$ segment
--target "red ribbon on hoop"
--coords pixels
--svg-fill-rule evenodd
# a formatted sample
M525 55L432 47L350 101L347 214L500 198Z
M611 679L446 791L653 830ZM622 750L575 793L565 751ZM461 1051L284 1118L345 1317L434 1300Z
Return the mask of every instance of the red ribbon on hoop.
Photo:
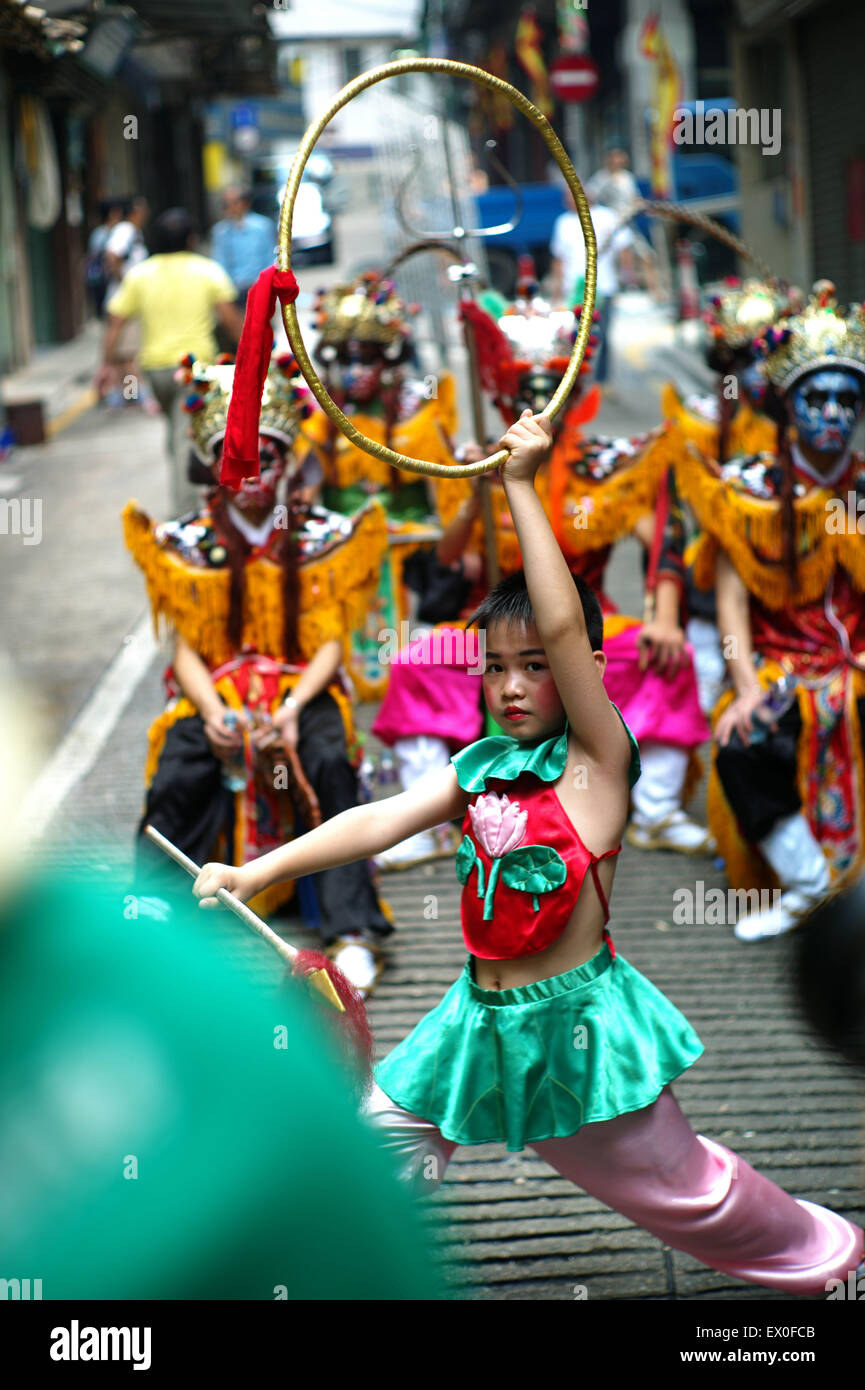
M270 266L262 272L248 294L243 328L238 348L220 467L220 484L236 490L244 478L257 478L260 472L258 435L262 393L271 355L273 341L271 325L277 298L283 305L291 303L298 297L299 287L293 273Z

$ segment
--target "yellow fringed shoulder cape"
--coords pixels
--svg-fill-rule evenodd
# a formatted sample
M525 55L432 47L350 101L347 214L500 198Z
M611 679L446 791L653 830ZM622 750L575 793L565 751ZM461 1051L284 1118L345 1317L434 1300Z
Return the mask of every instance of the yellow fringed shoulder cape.
M230 576L229 569L204 569L192 565L157 541L154 522L131 500L123 511L124 536L128 549L145 575L155 630L170 624L211 667L219 665L237 655L228 638ZM298 640L304 660L310 661L324 641L340 640L347 661L352 629L362 625L377 585L388 542L386 515L380 504L373 502L355 517L352 533L324 554L302 562L299 567L300 589ZM261 557L247 564L242 646L277 659L284 659L282 577L278 564Z
M681 496L691 507L703 533L693 551L695 584L702 589L714 588L717 551L723 548L749 592L770 609L802 606L821 598L837 565L845 568L859 592L865 590L865 537L844 527L833 530L829 525L829 505L836 496L833 490L816 487L794 501L797 530L797 587L793 593L783 560L783 506L779 499L758 497L721 477L717 469L691 449L686 464L676 466L676 481Z
M580 554L614 544L632 531L640 516L654 511L662 478L675 463L676 455L669 430L660 426L637 454L620 465L607 477L597 481L572 471L566 485L560 517L550 519L559 533L564 553ZM552 470L542 476L538 490L549 516L553 508L550 498Z
M565 459L566 479L556 517L554 472L562 467L562 458L554 458L537 473L536 489L567 557L600 549L630 534L640 516L653 511L663 475L677 462L668 431L660 426L638 453L605 478L597 481L577 473ZM522 559L502 486L496 480L491 486L500 572L504 575L521 568ZM471 491L470 480L435 478L434 483L441 526L446 529ZM483 521L478 518L471 533L470 547L480 553L484 550ZM560 440L556 447L572 453L574 442Z
M680 447L683 457L687 443L693 444L701 453L711 458L717 458L718 438L718 423L703 418L690 409L671 383L666 383L661 392L662 415L681 435ZM778 431L773 422L766 416L754 410L747 401L742 401L729 427L728 448L731 456L746 455L774 450Z
M449 442L456 433L457 421L455 380L450 373L443 373L435 379L436 394L407 419L395 422L392 428L391 448L406 456L439 463L450 462ZM365 480L386 488L390 482L390 466L362 450L335 428L323 411L318 410L303 424L302 435L316 449L328 486L347 489ZM385 423L382 418L358 412L349 417L357 430L375 443L385 444Z

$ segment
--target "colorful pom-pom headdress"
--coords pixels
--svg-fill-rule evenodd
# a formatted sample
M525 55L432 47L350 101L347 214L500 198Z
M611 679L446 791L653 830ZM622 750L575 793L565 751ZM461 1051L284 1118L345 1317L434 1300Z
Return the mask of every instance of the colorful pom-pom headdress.
M845 313L837 304L834 285L829 280L817 281L803 310L782 319L762 336L756 347L762 358L761 369L780 395L785 395L804 375L819 370L848 369L865 378L865 306L856 303Z
M711 340L733 350L747 349L784 315L795 312L801 305L801 295L796 291L785 292L774 282L751 278L743 281L731 276L725 283L725 289L713 298L703 316Z
M218 448L225 434L228 410L233 388L235 367L231 357L222 356L213 364L198 362L190 353L182 360L175 377L189 389L183 406L190 418L190 431L195 452L204 463L211 466L216 462ZM264 383L258 434L274 439L287 451L291 448L301 423L313 410L312 397L298 369L293 353L282 353L272 358Z
M319 346L340 346L350 342L374 343L386 347L402 346L410 335L409 319L418 312L419 306L406 304L396 292L393 281L380 279L376 271L366 271L352 285L342 284L319 292L314 305L314 322L320 333Z
M507 346L507 352L500 353L495 372L499 407L512 414L525 400L547 400L553 385L565 369L577 334L582 307L553 309L550 304L536 295L521 298L499 318L497 328ZM589 338L579 377L584 379L590 371L597 338L593 333Z

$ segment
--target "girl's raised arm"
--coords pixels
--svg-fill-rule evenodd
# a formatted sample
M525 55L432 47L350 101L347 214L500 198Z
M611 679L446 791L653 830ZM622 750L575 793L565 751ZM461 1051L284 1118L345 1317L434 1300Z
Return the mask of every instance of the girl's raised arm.
M580 596L533 483L536 471L549 455L553 430L547 418L526 411L500 442L512 451L501 472L522 555L528 591L538 632L574 737L589 757L599 764L614 762L627 769L631 751L624 727L608 697L590 645Z

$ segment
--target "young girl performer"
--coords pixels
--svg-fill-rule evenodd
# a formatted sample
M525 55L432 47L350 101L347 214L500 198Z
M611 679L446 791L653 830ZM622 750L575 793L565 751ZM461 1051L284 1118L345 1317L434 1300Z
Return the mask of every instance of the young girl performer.
M203 906L215 906L220 885L245 898L272 881L374 854L414 833L462 815L464 836L457 858L464 938L471 954L462 976L432 1013L380 1065L368 1111L384 1142L404 1163L404 1176L422 1189L436 1186L457 1143L504 1142L512 1152L530 1145L564 1176L673 1246L728 1274L801 1295L822 1293L829 1278L845 1278L863 1257L863 1231L828 1210L790 1197L726 1148L693 1132L668 1087L703 1051L684 1016L615 951L605 927L619 841L627 819L629 786L640 773L636 744L605 692L600 610L590 590L567 567L534 487L535 472L550 452L551 425L526 411L501 441L512 453L501 471L526 570L497 586L477 615L486 632L485 697L505 735L481 740L458 754L436 781L386 801L348 810L306 835L242 868L206 865L193 887Z

